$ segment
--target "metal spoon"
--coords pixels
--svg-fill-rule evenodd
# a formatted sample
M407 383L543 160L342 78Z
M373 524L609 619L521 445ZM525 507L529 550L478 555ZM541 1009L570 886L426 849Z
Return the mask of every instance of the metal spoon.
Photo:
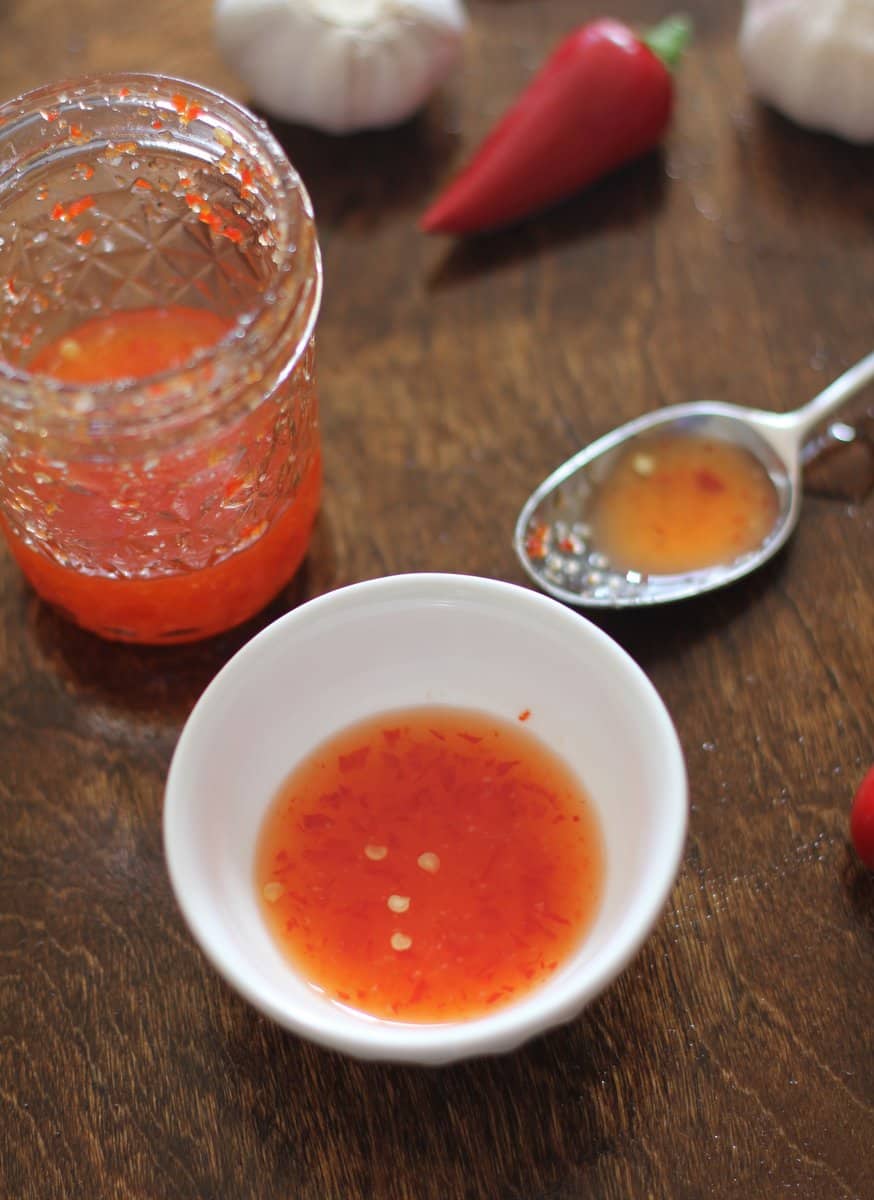
M701 594L733 582L762 565L788 540L800 514L805 438L874 378L873 351L800 409L782 414L705 401L672 406L629 422L584 448L559 467L535 490L521 510L515 529L514 547L525 570L540 588L566 603L581 607L620 608L661 604ZM758 546L734 560L673 575L657 575L614 569L592 539L586 513L594 490L632 440L657 432L686 432L733 443L749 450L766 469L777 494L778 510L773 527Z

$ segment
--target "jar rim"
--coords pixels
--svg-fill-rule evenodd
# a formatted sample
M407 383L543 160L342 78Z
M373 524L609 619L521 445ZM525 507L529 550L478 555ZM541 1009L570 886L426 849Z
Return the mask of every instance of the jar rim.
M46 109L67 104L79 111L86 98L136 108L159 97L172 103L182 95L198 109L188 120L205 120L220 129L230 125L260 154L270 170L270 183L279 195L297 196L300 215L312 231L310 287L290 291L287 318L305 312L291 357L296 363L313 335L322 297L323 275L312 202L304 182L266 122L241 103L208 86L181 77L159 73L122 71L93 73L44 84L0 104L0 147L26 123L46 116ZM251 361L251 346L277 325L277 292L294 280L301 246L294 236L290 205L275 204L275 247L271 254L275 267L275 283L257 296L253 305L237 314L231 327L216 343L202 347L177 366L146 375L81 383L73 383L17 366L0 356L0 383L7 389L32 395L34 391L56 400L62 398L71 415L81 411L87 398L89 412L99 412L101 400L133 394L146 387L184 380L219 358L231 363L230 374L245 373ZM0 195L5 188L4 176L20 175L17 159L0 161ZM11 403L0 394L0 409L24 414L34 411L35 403Z

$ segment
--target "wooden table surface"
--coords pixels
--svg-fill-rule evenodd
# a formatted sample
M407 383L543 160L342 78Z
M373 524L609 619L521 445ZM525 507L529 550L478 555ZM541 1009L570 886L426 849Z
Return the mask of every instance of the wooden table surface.
M168 884L160 838L163 780L180 727L202 689L232 652L267 620L304 599L365 577L435 568L525 582L510 545L515 515L534 483L570 453L619 422L669 403L702 396L787 410L871 349L874 336L873 152L800 131L748 97L735 47L739 4L688 0L697 35L680 71L677 115L664 149L518 229L464 245L417 234L415 218L562 33L603 8L564 0L476 2L463 64L421 117L394 131L343 139L274 124L315 198L327 280L318 341L327 488L316 538L300 578L258 622L200 647L163 651L109 646L67 625L33 597L4 549L0 556L0 1196L14 1200L237 1200L570 1200L577 1197L869 1197L874 1195L874 881L848 848L848 809L855 786L874 756L873 505L867 447L829 461L810 482L801 525L788 548L755 578L705 600L599 622L641 663L670 708L687 757L691 788L690 830L682 868L661 924L622 978L577 1020L508 1056L431 1070L358 1063L302 1042L265 1021L218 980L184 928ZM0 85L7 96L52 79L96 69L144 68L180 74L246 97L213 48L208 0L121 5L104 0L8 0L0 12ZM616 1L613 12L642 27L665 13L659 0ZM874 428L872 391L855 406L861 434Z

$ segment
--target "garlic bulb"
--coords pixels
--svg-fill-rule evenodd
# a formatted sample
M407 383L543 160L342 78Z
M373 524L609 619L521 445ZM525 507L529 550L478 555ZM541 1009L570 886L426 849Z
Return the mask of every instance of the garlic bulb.
M414 113L446 76L458 57L468 20L460 0L216 0L215 27L219 50L250 90L252 100L270 114L337 134L398 123Z
M854 142L874 141L874 2L870 0L746 0L739 38L739 50L752 92L803 126L832 133Z

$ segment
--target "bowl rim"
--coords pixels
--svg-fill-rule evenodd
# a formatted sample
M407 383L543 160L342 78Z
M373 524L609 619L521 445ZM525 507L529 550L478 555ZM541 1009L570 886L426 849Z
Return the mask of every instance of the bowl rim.
M688 780L680 739L663 701L647 675L626 650L588 618L552 598L518 584L466 574L423 572L387 576L346 585L307 601L273 621L236 651L203 691L186 720L171 759L164 792L163 837L166 864L174 897L195 943L221 977L259 1012L301 1037L356 1058L437 1065L468 1057L503 1053L575 1017L616 979L638 952L659 919L678 874L688 826ZM335 1024L329 1004L317 1015L273 1004L252 981L235 952L226 952L221 940L204 929L183 867L179 825L187 803L184 776L187 757L212 721L213 703L263 656L270 656L273 645L329 615L362 602L395 598L407 608L453 600L494 603L506 609L520 607L574 636L582 630L609 655L647 707L647 718L661 747L668 833L646 893L636 897L619 930L598 953L597 968L582 983L553 977L513 1004L489 1015L441 1023L406 1023L366 1017L357 1028Z

